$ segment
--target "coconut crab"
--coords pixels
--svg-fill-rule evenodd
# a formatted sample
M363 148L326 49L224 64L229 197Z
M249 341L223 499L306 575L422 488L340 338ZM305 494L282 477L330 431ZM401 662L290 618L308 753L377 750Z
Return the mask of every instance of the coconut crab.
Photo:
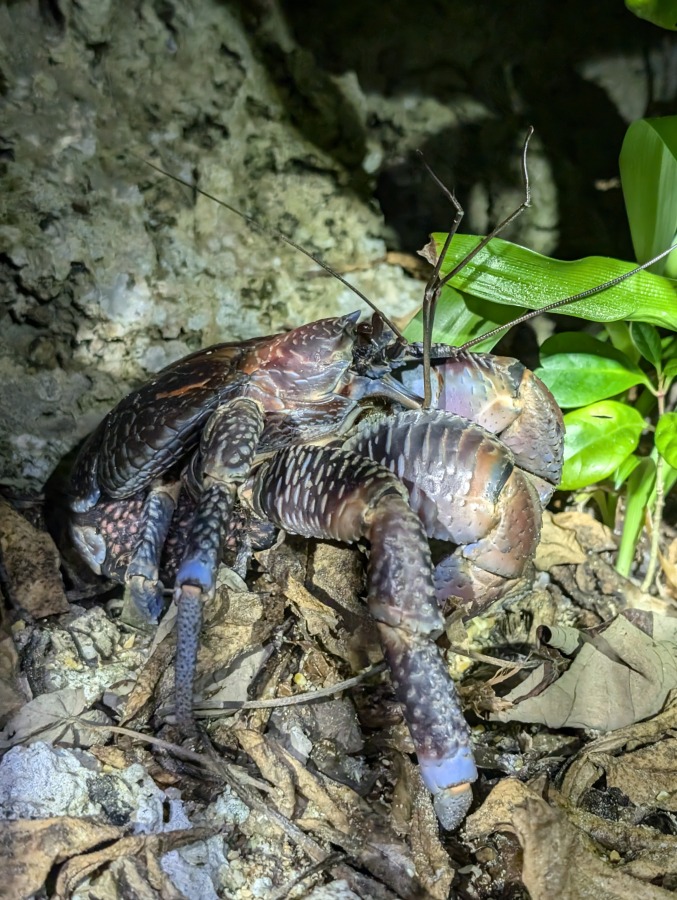
M562 464L562 415L546 387L517 360L469 352L470 343L458 348L431 343L432 318L441 287L456 273L440 276L441 264L463 212L456 205L456 219L425 291L423 344L409 344L386 315L376 310L370 322L358 323L359 314L323 319L285 333L205 348L169 366L122 400L104 419L81 450L70 476L68 514L71 541L93 571L128 585L139 614L151 621L161 612L163 587L173 585L178 605L175 715L185 731L193 729L193 684L203 605L214 593L217 566L225 546L236 549L243 567L250 548L264 546L272 528L307 537L370 543L368 602L416 750L423 780L433 795L439 822L449 830L460 825L472 801L471 785L477 776L468 730L453 683L434 641L445 625L440 604L450 598L470 616L514 589L526 575L539 539L542 510L558 483ZM524 155L525 203L476 247L474 254L530 203ZM429 538L447 544L447 550L433 566ZM578 300L579 294L546 308Z

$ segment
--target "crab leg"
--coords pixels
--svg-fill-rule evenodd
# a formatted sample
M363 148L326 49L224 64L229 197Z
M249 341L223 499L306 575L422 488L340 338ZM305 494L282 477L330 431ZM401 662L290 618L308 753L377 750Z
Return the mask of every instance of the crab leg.
M376 622L397 693L418 755L423 780L433 795L438 818L445 828L454 829L461 823L473 798L469 783L478 777L471 750L469 730L464 718L453 682L433 639L444 627L434 593L430 552L422 524L409 505L406 489L396 477L383 466L350 451L306 446L282 450L259 470L243 491L257 515L263 516L286 531L308 537L327 538L351 543L365 537L371 544L368 603Z
M213 414L203 432L200 446L202 483L202 490L182 561L176 576L174 595L178 603L176 672L175 683L177 724L185 731L194 732L193 705L193 685L202 619L203 603L214 595L216 572L223 544L230 527L235 525L232 515L238 485L248 476L264 424L264 416L258 403L242 397L225 405Z
M461 417L441 410L405 411L382 421L364 422L345 446L376 461L395 473L408 490L410 503L420 518L428 536L457 546L437 567L434 574L435 589L439 602L454 596L467 614L474 615L511 590L517 589L531 562L540 536L541 504L530 476L516 466L513 454L493 434Z
M129 586L132 602L136 611L144 621L156 621L162 607L162 586L159 581L160 561L175 510L179 491L179 483L164 485L157 485L150 490L144 506L145 519L141 539L133 551L125 575L125 579Z

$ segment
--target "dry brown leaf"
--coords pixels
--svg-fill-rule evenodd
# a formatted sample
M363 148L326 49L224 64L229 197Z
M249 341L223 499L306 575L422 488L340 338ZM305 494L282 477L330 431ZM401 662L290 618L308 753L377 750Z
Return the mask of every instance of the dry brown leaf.
M298 614L304 621L309 635L322 635L328 630L335 629L339 620L335 613L325 604L318 600L298 581L289 575L284 591L286 596L295 608Z
M95 824L81 819L65 816L49 819L0 822L0 839L3 861L0 883L0 899L5 900L24 900L40 890L53 865L63 861L71 856L83 853L101 842L114 840L120 836L122 830L115 826Z
M365 870L391 888L401 900L423 900L427 895L425 889L415 873L413 865L406 846L394 839L383 838L375 832L363 833L355 829L349 834L330 827L321 819L306 817L299 822L305 830L313 832L324 841L339 846L361 868Z
M449 856L442 845L439 835L439 824L433 807L430 793L423 785L418 768L413 765L410 760L405 758L404 762L409 770L409 780L413 789L412 804L412 815L409 834L413 857L417 873L432 900L447 900L454 875Z
M349 831L354 825L354 819L349 817L337 804L324 786L323 778L313 773L283 748L275 741L270 740L270 744L278 756L293 774L296 783L299 791L306 799L310 800L327 821L342 831Z
M554 565L575 564L581 564L587 559L587 555L583 549L574 530L558 523L552 514L545 512L543 516L541 539L536 552L534 563L537 569L541 571L549 571Z
M232 732L244 750L256 764L264 778L274 785L275 789L270 796L279 812L288 818L292 816L296 801L296 793L294 783L288 767L280 759L270 746L268 741L258 732L242 728L235 728Z
M524 854L522 878L532 900L551 900L555 897L565 900L596 900L603 897L618 900L636 900L641 897L645 900L666 900L673 894L658 887L643 882L615 869L600 858L592 842L569 823L564 813L551 807L541 798L529 798L513 812L512 823Z
M60 558L57 548L48 534L37 530L5 501L0 498L0 553L7 575L11 601L35 618L67 612L70 606L66 597L60 571Z
M22 743L31 743L38 740L58 743L63 746L87 747L106 740L106 729L95 726L109 724L109 718L101 711L88 709L92 704L86 701L83 688L65 688L57 691L41 695L24 705L14 717L8 722L3 731L0 746L6 748ZM96 727L87 728L88 721Z
M563 797L576 806L592 785L599 780L603 773L603 762L614 757L633 752L635 748L640 747L646 750L650 760L653 748L665 740L672 741L674 734L677 730L677 702L671 702L663 712L646 722L637 723L602 736L583 748L568 768L561 788ZM655 788L657 792L664 788L658 783Z
M67 900L73 891L82 880L105 864L116 860L145 856L146 870L155 873L159 872L152 860L157 860L161 855L189 844L206 839L219 831L220 826L193 828L166 832L161 834L125 837L98 851L72 858L61 868L56 883L55 900ZM172 892L164 894L156 892L153 896L162 900L178 900L173 888L167 887ZM164 875L160 881L165 882ZM131 893L128 896L138 896Z
M634 878L604 861L592 841L569 821L564 811L550 806L531 788L514 779L503 779L494 789L478 812L468 818L465 831L474 841L497 831L510 831L516 834L523 851L522 880L532 900L600 900L607 897L616 900L662 900L672 896L668 891Z
M101 876L95 879L90 895L98 900L119 900L124 897L136 900L185 900L185 895L175 887L168 875L162 871L158 859L147 850L146 854L138 858L125 857L112 862L109 868L105 870Z
M668 546L665 554L659 552L661 568L665 577L669 591L673 598L677 598L677 539L673 539Z
M602 631L583 636L584 642L569 668L553 683L538 693L548 673L545 666L540 666L503 699L515 705L492 716L497 720L541 723L553 728L568 727L586 727L610 731L650 717L662 709L671 690L677 688L677 620L669 619L661 623L661 634L671 636L658 641L634 626L623 616L618 616Z
M172 637L167 633L164 640L157 646L140 671L133 688L124 705L124 712L120 720L120 725L125 725L138 718L152 697L159 681L167 669L175 650L175 645Z
M0 636L0 726L4 725L9 718L27 699L20 690L18 684L19 659L14 642L10 636Z
M555 525L561 528L572 531L577 537L583 550L595 553L617 550L617 542L610 528L588 513L574 510L564 512L554 514L552 518Z
M597 755L594 760L606 773L606 784L608 789L617 788L636 805L652 807L677 812L677 737L667 737L657 744L615 757L611 756Z

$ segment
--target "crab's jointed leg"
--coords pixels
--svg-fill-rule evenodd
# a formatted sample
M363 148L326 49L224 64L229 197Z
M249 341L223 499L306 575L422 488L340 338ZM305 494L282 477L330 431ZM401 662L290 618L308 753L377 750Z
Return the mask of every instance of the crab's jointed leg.
M180 486L177 482L170 484L161 484L153 487L149 492L144 505L144 522L141 539L131 555L125 575L134 608L144 621L156 621L162 609L162 586L159 580L160 563L163 551L177 503Z
M240 398L222 406L213 414L203 432L200 445L202 490L182 561L176 576L174 595L178 603L176 669L175 684L177 724L187 732L194 731L193 706L193 685L202 619L203 603L214 595L216 573L227 531L233 522L232 513L238 486L249 474L264 425L264 416L259 404L246 398Z
M455 688L433 638L442 631L443 621L435 597L429 547L421 522L409 505L406 489L398 479L384 467L351 451L307 446L281 450L255 474L244 490L255 512L290 533L351 543L365 537L371 544L368 603L375 619L396 690L418 754L423 780L434 795L435 808L443 826L451 830L461 823L473 799L470 784L477 776L468 730Z

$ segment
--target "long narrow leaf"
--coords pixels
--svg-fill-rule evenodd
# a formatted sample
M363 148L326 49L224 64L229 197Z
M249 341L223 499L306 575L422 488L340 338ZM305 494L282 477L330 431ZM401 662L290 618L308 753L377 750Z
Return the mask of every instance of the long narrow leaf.
M634 268L634 264L605 257L591 257L569 262L552 259L517 245L496 238L456 275L451 283L466 294L481 300L530 309L538 309L550 303L603 283ZM641 271L631 278L601 293L564 307L557 312L600 322L623 320L644 321L677 331L677 281ZM450 251L442 267L442 273L448 273L480 240L478 236L458 235L453 239ZM435 234L434 238L439 252L445 235Z
M677 116L637 120L630 125L625 136L619 160L622 186L635 253L640 262L647 261L673 243L677 228ZM653 271L673 276L677 273L677 255L673 253L652 267Z

